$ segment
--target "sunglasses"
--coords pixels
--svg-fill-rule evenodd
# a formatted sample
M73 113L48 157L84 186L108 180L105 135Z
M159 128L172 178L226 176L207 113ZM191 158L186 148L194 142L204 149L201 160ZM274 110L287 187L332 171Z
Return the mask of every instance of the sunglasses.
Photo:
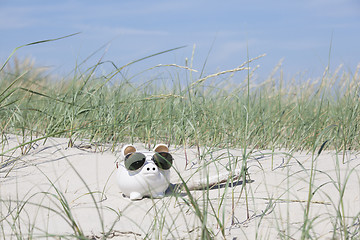
M125 156L124 164L126 168L127 169L132 171L140 169L145 163L146 157L143 153L137 152L133 152L135 153L129 153L129 154ZM173 160L173 158L171 154L167 152L158 152L153 155L152 160L160 169L167 170L171 168Z

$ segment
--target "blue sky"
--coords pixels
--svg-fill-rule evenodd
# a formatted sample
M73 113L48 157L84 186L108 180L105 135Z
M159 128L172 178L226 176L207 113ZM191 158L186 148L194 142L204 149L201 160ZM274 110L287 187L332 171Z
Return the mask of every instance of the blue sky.
M247 59L247 51L250 59L266 52L267 56L255 62L253 66L261 65L257 71L259 80L264 79L282 58L284 59L282 68L286 76L291 77L301 73L311 77L319 77L328 63L330 44L332 40L330 61L332 70L341 63L347 69L353 72L360 61L360 0L311 0L287 1L283 0L225 1L200 0L166 1L139 1L133 0L79 1L65 0L61 1L39 0L0 0L0 62L4 61L14 48L30 42L63 36L80 31L79 35L59 41L23 48L17 54L18 58L32 57L38 66L48 66L50 71L65 74L71 71L75 66L106 43L106 47L89 59L88 65L96 63L102 55L104 60L109 60L120 66L139 58L164 50L185 45L185 48L141 62L131 68L136 71L160 64L175 64L184 65L185 58L191 58L193 47L195 43L194 68L200 70L206 61L205 70L208 74L237 67Z

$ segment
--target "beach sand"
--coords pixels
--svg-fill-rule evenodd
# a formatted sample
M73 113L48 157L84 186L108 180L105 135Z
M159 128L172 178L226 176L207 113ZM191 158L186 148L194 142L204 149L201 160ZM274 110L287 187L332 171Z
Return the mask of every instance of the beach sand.
M341 221L345 222L349 236L360 237L359 231L360 227L360 155L355 152L349 152L337 154L333 151L323 151L319 156L304 152L289 153L284 150L253 150L246 161L247 173L247 182L234 180L233 185L220 184L209 189L191 190L191 197L184 191L158 199L145 198L138 201L131 201L122 195L116 184L115 174L116 168L115 162L120 159L120 145L111 152L111 146L89 144L77 141L74 147L68 148L68 139L58 138L50 138L36 142L24 155L19 149L8 151L19 144L20 138L13 135L8 135L7 142L2 145L0 176L0 235L2 239L15 239L19 236L37 238L71 239L75 231L82 231L89 239L99 239L106 234L111 239L198 239L202 233L202 221L206 221L206 226L216 239L253 239L300 238L311 187L311 198L309 206L309 234L315 238L328 239L340 237ZM170 147L170 151L174 157L174 164L171 174L171 183L176 184L181 183L178 172L190 186L203 179L229 174L228 168L241 170L243 162L243 151L234 149L200 148L200 156L198 148ZM309 184L313 163L313 185ZM140 143L135 145L141 149L145 145Z

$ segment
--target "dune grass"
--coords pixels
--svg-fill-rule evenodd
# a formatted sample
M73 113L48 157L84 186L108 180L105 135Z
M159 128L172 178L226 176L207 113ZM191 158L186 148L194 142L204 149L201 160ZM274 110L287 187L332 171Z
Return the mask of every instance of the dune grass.
M96 66L84 73L75 73L73 79L54 81L48 76L44 77L39 70L28 65L23 66L19 63L12 68L7 68L1 72L0 99L0 124L2 133L13 133L26 136L63 136L69 138L69 145L75 138L85 138L95 142L111 142L115 144L122 142L164 142L174 145L197 145L204 146L216 144L231 147L242 147L245 143L256 148L268 149L283 148L294 150L314 151L314 147L319 148L323 142L325 149L353 150L359 148L359 136L358 132L359 118L359 81L358 68L354 74L337 71L333 74L327 73L321 78L304 81L297 79L286 80L270 78L256 86L246 80L239 84L233 84L221 75L217 76L217 84L207 84L208 78L201 83L196 79L187 86L183 79L167 79L161 82L155 80L141 83L114 76L110 79L105 76L98 76L94 74ZM182 69L174 71L188 71Z
M15 59L11 62L6 61L0 71L0 104L1 154L0 169L8 165L6 155L18 148L25 155L37 141L53 137L64 137L68 139L68 146L72 147L79 138L98 146L97 151L101 151L101 143L111 144L113 150L122 143L140 142L150 145L165 143L174 146L195 147L198 151L198 160L207 159L215 149L241 148L243 153L239 156L229 157L230 170L241 169L242 184L239 196L234 194L234 188L225 187L225 192L215 205L209 196L209 191L203 191L200 197L193 194L187 187L187 183L183 179L184 189L187 197L175 196L177 203L185 204L194 212L199 229L201 239L226 238L225 228L227 222L226 193L231 193L231 212L239 205L240 199L245 199L247 220L251 218L249 211L250 205L255 202L248 175L248 160L253 157L256 149L270 149L273 154L285 149L289 152L304 151L312 156L311 167L303 170L309 173L308 196L303 212L304 218L301 233L302 240L316 238L316 234L311 231L314 220L310 216L314 193L322 188L316 188L316 159L324 149L333 150L339 154L337 164L344 164L347 150L360 150L360 107L360 84L359 67L353 72L343 70L341 66L333 72L324 68L324 74L316 79L302 79L298 77L283 79L281 70L263 81L255 81L253 69L257 59L249 59L234 69L206 75L203 71L197 71L187 62L182 66L172 64L155 66L145 72L163 70L169 74L162 77L140 81L142 75L128 76L123 73L129 65L156 55L155 54L122 66L107 74L100 74L98 69L102 62L88 69L75 68L70 78L54 79L28 61L19 62ZM329 175L329 182L339 190L340 202L332 202L337 213L333 236L345 239L360 237L355 230L348 231L349 225L359 228L355 218L347 220L342 199L349 176L356 173L349 171L346 177L338 175L336 180ZM144 229L145 237L158 239L179 237L176 228L163 220L171 200L165 198L161 207L154 203L154 210L160 217L154 218L152 229ZM78 224L72 217L68 202L60 190L49 180L54 191L45 195L58 201L59 209L48 209L55 211L65 219L74 230L72 238L87 239ZM17 211L10 213L11 219L0 215L0 221L9 221L17 238L22 239L19 217L23 205L30 204L30 198L14 200L19 205ZM8 134L19 135L19 145L9 149L5 148ZM290 225L283 232L279 224L279 238L291 239ZM262 217L272 211L275 205L270 201L257 223L260 228ZM206 223L209 218L216 219L218 230L211 229ZM174 222L179 218L186 218L186 213L182 212L172 217ZM102 216L94 198L91 193L100 221ZM0 197L4 208L11 203ZM231 214L231 226L236 224L235 215ZM235 184L230 177L226 186ZM110 237L102 225L105 238ZM46 207L40 204L39 208Z

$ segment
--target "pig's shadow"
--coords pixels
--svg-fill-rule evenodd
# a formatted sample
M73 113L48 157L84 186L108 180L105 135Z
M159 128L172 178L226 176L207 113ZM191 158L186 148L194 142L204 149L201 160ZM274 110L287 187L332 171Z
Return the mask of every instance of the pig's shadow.
M230 183L222 182L210 185L208 185L188 186L188 190L191 191L208 190L212 190L221 189L227 187L231 188L237 186L242 185L243 181L239 179L234 181L232 182L234 183L228 182ZM183 183L177 183L173 184L171 182L165 193L166 196L175 195L185 196L187 195L185 187ZM254 180L246 180L246 183L250 183L254 182Z

